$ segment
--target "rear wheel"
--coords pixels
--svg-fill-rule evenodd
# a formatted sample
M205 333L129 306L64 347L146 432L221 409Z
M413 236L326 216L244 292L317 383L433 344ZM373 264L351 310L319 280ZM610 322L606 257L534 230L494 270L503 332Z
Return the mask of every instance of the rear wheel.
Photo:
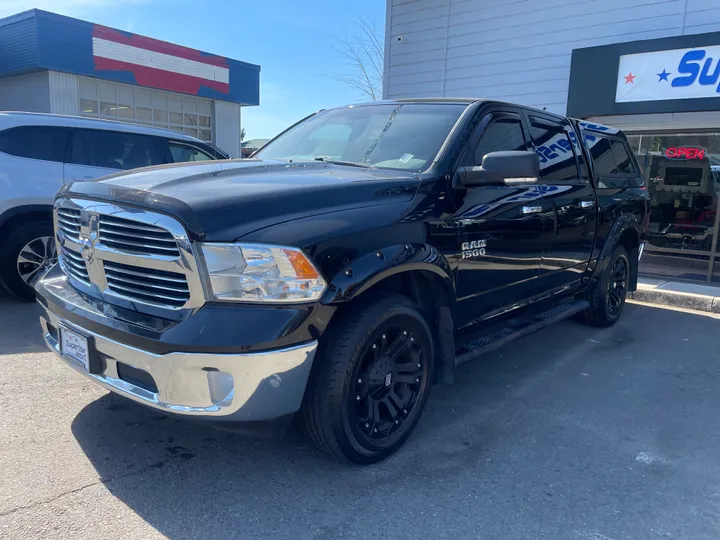
M428 396L431 380L433 352L431 335L428 326L422 316L404 296L389 295L359 305L351 312L347 312L325 336L303 406L302 417L305 429L311 439L322 449L342 459L361 464L367 464L379 461L394 453L407 439L419 420Z
M57 261L57 257L52 223L44 221L31 221L16 228L9 232L0 245L0 279L5 288L18 297L31 302L35 299L34 287L37 282Z
M630 265L627 250L621 245L616 247L611 258L600 279L593 285L588 293L588 299L591 305L580 317L583 322L596 326L605 327L611 326L619 319L624 307L628 291L630 272Z

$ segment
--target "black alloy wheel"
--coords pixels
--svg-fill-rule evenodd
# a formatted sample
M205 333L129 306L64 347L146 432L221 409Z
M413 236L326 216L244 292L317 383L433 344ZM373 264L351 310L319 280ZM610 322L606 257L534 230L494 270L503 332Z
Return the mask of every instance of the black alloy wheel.
M423 350L421 343L415 336L419 330L413 319L400 316L386 322L377 328L366 344L355 369L348 401L348 420L357 438L369 447L386 448L403 436L419 412L418 404L422 393L426 391L429 374L422 368L429 363L422 357L429 352Z
M629 274L628 261L626 257L617 257L614 261L608 282L608 289L606 297L608 314L614 318L618 317L625 301L627 295Z
M629 289L629 285L631 268L627 250L623 245L617 245L614 250L600 278L591 283L585 297L589 301L589 306L585 311L578 314L577 318L581 321L594 326L607 327L616 323L622 313Z
M339 313L321 338L301 412L302 423L307 434L319 448L343 460L359 464L371 464L388 457L403 445L418 422L428 397L433 374L433 338L424 317L408 298L392 293L371 293Z

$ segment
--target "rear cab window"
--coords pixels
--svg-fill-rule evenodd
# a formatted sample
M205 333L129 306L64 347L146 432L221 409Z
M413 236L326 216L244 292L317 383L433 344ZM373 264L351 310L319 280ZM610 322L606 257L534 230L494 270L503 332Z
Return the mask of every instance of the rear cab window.
M607 133L585 128L588 124L580 122L585 147L593 162L599 188L615 188L642 187L643 183L638 165L633 158L627 141L622 134Z
M540 181L554 183L561 182L570 182L575 183L579 181L585 182L588 180L579 174L576 136L569 126L554 121L548 118L528 115L531 138L540 162Z
M0 152L17 157L63 163L68 132L68 128L57 126L21 126L0 131Z

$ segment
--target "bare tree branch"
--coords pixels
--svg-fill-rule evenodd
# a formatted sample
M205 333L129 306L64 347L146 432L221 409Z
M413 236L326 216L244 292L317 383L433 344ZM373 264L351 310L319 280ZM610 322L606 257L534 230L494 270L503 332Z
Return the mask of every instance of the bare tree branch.
M373 22L366 17L355 14L353 22L356 32L351 36L346 36L341 39L336 37L336 44L332 47L343 60L343 65L347 67L348 73L338 73L330 75L331 78L360 93L371 100L377 100L382 98L382 88L384 53L382 41Z

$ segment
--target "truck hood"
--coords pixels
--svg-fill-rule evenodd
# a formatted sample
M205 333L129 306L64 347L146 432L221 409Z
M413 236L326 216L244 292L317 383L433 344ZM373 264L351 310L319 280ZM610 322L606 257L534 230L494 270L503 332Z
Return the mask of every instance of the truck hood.
M292 163L264 160L232 160L189 164L177 164L133 170L112 175L90 182L75 182L63 187L57 196L87 198L142 208L171 215L181 220L193 239L208 241L232 241L255 230L300 218L352 208L410 201L417 191L419 179L405 172L344 166L321 162Z

